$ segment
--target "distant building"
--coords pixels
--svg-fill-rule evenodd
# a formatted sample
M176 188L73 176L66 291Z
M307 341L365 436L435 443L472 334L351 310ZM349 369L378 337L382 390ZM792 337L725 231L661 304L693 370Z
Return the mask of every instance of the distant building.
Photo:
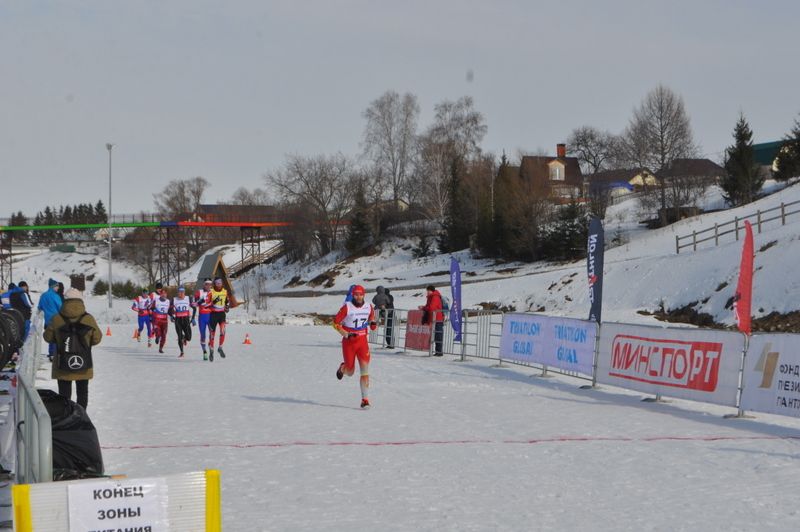
M765 177L771 177L772 173L777 170L775 161L785 141L773 141L757 144L753 144L753 150L755 162L759 165L759 169Z
M690 179L699 183L713 184L718 183L721 178L725 175L725 171L722 167L710 160L703 158L677 158L664 168L660 169L656 174L657 179Z
M566 157L566 144L557 144L557 153L556 157L548 156L523 156L518 171L519 177L530 182L535 190L554 201L562 203L572 199L576 199L582 196L583 178L578 158L572 157ZM509 172L518 167L507 167Z
M646 168L634 168L632 169L620 169L603 171L587 176L585 188L586 192L590 194L606 191L610 192L612 196L620 196L633 191L640 190L646 186L650 187L658 184L657 178L651 171Z

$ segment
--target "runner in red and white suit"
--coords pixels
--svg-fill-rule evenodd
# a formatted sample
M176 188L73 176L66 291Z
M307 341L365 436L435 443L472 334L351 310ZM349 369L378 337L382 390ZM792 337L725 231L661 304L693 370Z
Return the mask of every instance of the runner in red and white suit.
M360 371L360 385L362 397L361 408L368 408L370 404L368 399L370 354L367 335L367 326L373 330L377 328L373 305L364 302L365 292L363 286L357 285L352 289L352 300L345 303L334 318L333 326L342 336L342 346L344 362L340 364L336 374L337 378L341 380L344 375L352 376L355 370L355 360L358 359Z

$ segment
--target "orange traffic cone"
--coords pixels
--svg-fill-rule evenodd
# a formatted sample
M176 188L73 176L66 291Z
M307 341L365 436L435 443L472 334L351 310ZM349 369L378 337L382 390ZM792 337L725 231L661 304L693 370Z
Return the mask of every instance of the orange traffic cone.
M248 345L252 345L251 338L250 340L249 334L246 334L243 344Z
M110 327L111 326L107 327L106 336L112 336L111 330Z

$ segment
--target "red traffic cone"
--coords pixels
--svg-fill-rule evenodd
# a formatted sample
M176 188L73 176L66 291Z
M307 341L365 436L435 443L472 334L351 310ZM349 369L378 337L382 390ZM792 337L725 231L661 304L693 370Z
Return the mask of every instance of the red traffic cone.
M107 327L106 336L112 336L111 330L110 327L111 326Z
M246 334L243 344L248 345L252 345L251 338L250 340L249 334Z

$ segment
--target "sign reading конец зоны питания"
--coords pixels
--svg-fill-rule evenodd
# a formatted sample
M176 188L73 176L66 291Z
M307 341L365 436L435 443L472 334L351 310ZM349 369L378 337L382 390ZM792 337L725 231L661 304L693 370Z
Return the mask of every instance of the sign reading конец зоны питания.
M130 529L154 532L168 531L169 527L167 519L167 486L163 479L151 478L149 479L137 479L74 483L69 485L68 490L69 518L70 532L82 532L108 530L121 530Z
M500 352L501 358L526 363L535 363L591 376L593 371L594 353L597 326L596 322L567 318L561 318L534 314L508 313L504 315Z

